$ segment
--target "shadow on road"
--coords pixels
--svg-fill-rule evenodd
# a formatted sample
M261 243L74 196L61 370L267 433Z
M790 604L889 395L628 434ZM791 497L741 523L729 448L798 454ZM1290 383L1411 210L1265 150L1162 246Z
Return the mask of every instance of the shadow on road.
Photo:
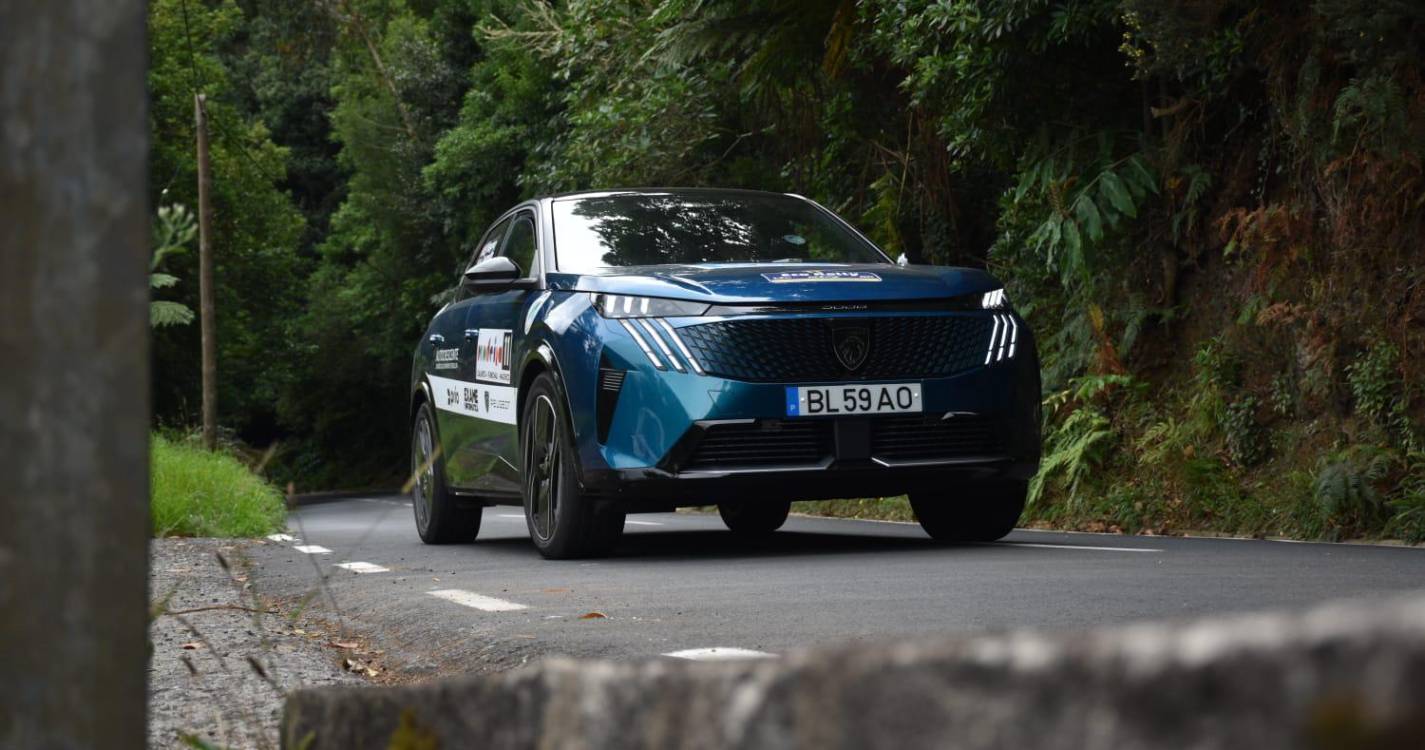
M836 555L904 553L924 554L930 552L980 555L1013 550L1008 546L976 544L962 545L942 543L926 538L920 538L797 531L782 531L760 539L743 538L725 530L660 530L624 535L613 554L600 561L647 560L666 562L690 561L697 562L713 559L742 559ZM500 555L538 557L537 552L527 538L519 537L483 538L474 544L483 552Z

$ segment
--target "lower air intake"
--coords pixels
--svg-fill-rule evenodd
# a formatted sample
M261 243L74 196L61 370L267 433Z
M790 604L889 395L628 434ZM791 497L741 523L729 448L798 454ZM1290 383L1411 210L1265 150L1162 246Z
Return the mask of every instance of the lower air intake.
M940 415L917 415L884 416L871 421L871 455L887 462L949 460L965 458L1002 455L1003 448L992 425L983 417L968 415L944 418Z
M750 424L716 424L707 426L702 438L693 454L681 467L686 470L779 466L797 466L814 465L832 453L832 423L824 420L802 422L772 421Z

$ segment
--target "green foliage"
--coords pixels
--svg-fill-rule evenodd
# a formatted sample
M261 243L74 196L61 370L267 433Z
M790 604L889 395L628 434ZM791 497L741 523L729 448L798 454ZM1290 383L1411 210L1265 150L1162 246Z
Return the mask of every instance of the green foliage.
M1134 381L1128 376L1117 375L1084 376L1071 381L1069 388L1050 395L1044 401L1045 422L1044 457L1039 472L1030 483L1028 501L1031 506L1038 501L1047 486L1054 485L1064 489L1071 504L1081 501L1079 490L1083 484L1105 461L1118 436L1110 420L1104 413L1102 405L1115 391L1137 389Z
M1070 157L1052 155L1030 162L1020 172L1019 183L1005 198L1021 205L1029 196L1046 203L1047 218L1029 235L1027 242L1034 250L1043 254L1046 267L1058 272L1067 284L1079 277L1091 278L1104 261L1097 252L1114 233L1139 216L1140 206L1157 190L1156 178L1138 153L1115 160L1107 134L1098 134L1098 157L1081 167Z
M1365 531L1377 528L1383 519L1386 508L1382 496L1375 486L1389 474L1393 457L1385 450L1365 445L1357 445L1338 453L1325 463L1316 476L1313 487L1314 500L1321 513L1334 528L1333 533L1344 531Z
M154 536L254 537L281 530L285 516L285 504L280 492L233 456L225 453L206 451L192 441L171 439L155 433L151 438L151 528Z
M1270 401L1272 412L1280 417L1292 417L1297 411L1297 387L1290 372L1281 372L1272 378Z
M1229 349L1222 337L1215 337L1204 342L1195 353L1193 359L1195 376L1201 386L1222 389L1232 388L1240 383L1243 362L1237 355Z
M294 356L288 346L288 327L300 308L304 266L296 252L304 220L280 184L285 177L286 151L272 141L266 125L247 109L226 58L228 48L240 43L246 27L243 12L232 0L205 4L188 0L153 0L148 8L150 117L152 130L150 203L157 205L197 206L194 116L194 93L207 94L212 187L211 192L220 415L239 430L272 422L279 391L292 376ZM196 411L200 388L198 326L172 325L154 330L154 409L166 418L180 421ZM197 253L173 253L164 258L164 270L180 279L197 279ZM197 283L172 286L172 301L191 309L198 307Z
M178 282L178 277L158 271L166 257L184 252L188 242L192 241L197 230L195 217L182 204L160 207L154 227L154 248L150 266L150 289L154 290L172 287ZM163 300L150 300L150 322L154 328L170 325L186 325L193 320L194 314L191 308L180 303Z
M1257 419L1257 413L1261 404L1255 395L1247 394L1228 404L1222 426L1225 436L1228 455L1235 464L1244 467L1250 467L1260 464L1267 456L1269 444L1267 435Z
M1393 533L1409 543L1417 543L1425 542L1425 452L1411 452L1404 460L1404 478L1398 487L1390 505L1394 513L1387 527L1387 533Z
M1189 455L1196 441L1196 437L1189 426L1170 416L1163 420L1155 422L1145 429L1136 441L1139 464L1146 466L1161 466L1174 463Z
M1410 417L1411 393L1400 373L1401 365L1399 350L1391 343L1378 339L1346 368L1346 379L1352 395L1356 412L1410 450L1419 450L1422 446L1421 433Z

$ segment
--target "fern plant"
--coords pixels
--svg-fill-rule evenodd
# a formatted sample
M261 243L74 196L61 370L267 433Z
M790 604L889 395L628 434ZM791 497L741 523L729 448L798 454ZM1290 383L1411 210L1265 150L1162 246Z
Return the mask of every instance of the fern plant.
M1405 478L1397 489L1395 498L1389 504L1394 513L1385 530L1412 544L1425 542L1425 451L1414 451L1405 457Z
M157 270L167 257L185 252L187 244L193 240L197 230L196 221L192 213L180 203L159 208L154 229L154 248L150 266L150 289L155 290L169 288L179 282L177 277ZM177 302L165 300L150 300L150 318L152 327L189 324L195 315L190 307Z
M1070 380L1070 387L1050 395L1044 402L1046 423L1045 456L1038 473L1030 483L1028 501L1032 506L1043 493L1046 483L1053 482L1065 490L1071 503L1077 502L1080 488L1085 479L1103 464L1117 435L1110 419L1094 402L1117 390L1137 388L1136 383L1130 376L1111 374L1081 377Z
M1313 496L1318 509L1337 531L1364 531L1378 527L1384 516L1386 506L1376 485L1388 477L1396 457L1390 451L1376 446L1363 444L1352 446L1338 453L1321 468L1313 482Z

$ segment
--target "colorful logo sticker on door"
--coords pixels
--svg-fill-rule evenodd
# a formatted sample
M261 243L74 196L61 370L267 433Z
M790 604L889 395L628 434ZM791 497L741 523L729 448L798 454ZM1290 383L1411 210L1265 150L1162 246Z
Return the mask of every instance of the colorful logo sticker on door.
M507 384L511 381L512 332L509 330L481 328L479 332L476 351L476 379Z

